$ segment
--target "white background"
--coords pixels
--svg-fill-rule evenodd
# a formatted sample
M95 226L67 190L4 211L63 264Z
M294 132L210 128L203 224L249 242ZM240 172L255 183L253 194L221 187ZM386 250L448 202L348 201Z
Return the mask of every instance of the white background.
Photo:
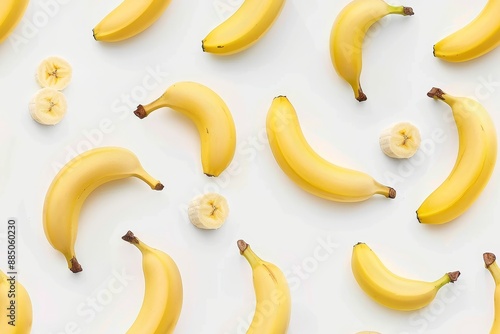
M288 0L281 15L267 35L246 52L223 58L201 52L201 38L238 8L241 0L174 0L159 21L143 33L123 43L105 44L94 41L91 30L120 0L101 1L33 0L11 39L0 45L0 124L1 170L0 174L1 250L5 247L7 217L16 217L19 227L19 279L29 291L34 307L33 334L89 333L125 333L140 310L144 290L140 252L119 238L129 229L148 244L172 255L181 270L184 287L184 302L176 333L244 333L255 303L249 264L239 254L235 241L243 237L262 258L280 266L290 281L293 303L289 334L340 333L374 330L386 334L488 333L493 319L493 281L482 260L483 251L500 252L498 219L499 172L497 168L480 198L463 216L444 226L419 225L414 214L421 202L445 179L454 164L458 142L449 107L425 96L430 87L437 86L453 95L475 97L489 110L498 128L500 119L498 50L469 63L449 64L432 57L432 45L479 14L487 0L407 1L416 13L413 17L391 16L374 26L365 41L362 86L369 99L361 104L354 100L350 86L337 76L331 64L328 45L331 25L348 0L324 1ZM136 153L147 171L166 185L162 192L152 191L138 179L128 179L102 186L89 197L81 213L76 252L84 271L75 275L68 270L63 256L51 247L44 236L41 216L45 192L58 170L75 152L106 145L124 146ZM322 156L337 164L367 172L377 179L398 189L395 201L376 196L365 202L353 204L334 203L314 197L296 186L279 168L272 155L265 136L265 117L273 97L286 94L296 109L307 140ZM160 110L141 121L131 113L137 104L151 102L173 83L183 80L195 80L212 88L226 101L236 122L238 146L231 172L211 180L202 173L198 135L191 121L169 109ZM430 307L411 313L388 310L369 299L356 284L350 269L351 247L358 241L366 242L390 268L401 275L424 280L435 280L447 271L460 270L462 274L457 284L444 286ZM26 106L38 87L33 76L39 62L51 54L64 57L74 66L74 79L65 92L70 107L64 120L53 128L40 125L31 119ZM379 131L396 121L409 120L419 127L426 149L408 161L395 161L383 155L378 146ZM218 231L199 231L188 222L185 207L195 194L214 190L227 197L231 211L227 223ZM127 277L117 293L110 292L108 285L123 271ZM329 241L336 248L320 261L314 254ZM158 71L155 88L145 89L142 82ZM90 299L96 298L98 311L91 311ZM48 15L42 4L52 3Z

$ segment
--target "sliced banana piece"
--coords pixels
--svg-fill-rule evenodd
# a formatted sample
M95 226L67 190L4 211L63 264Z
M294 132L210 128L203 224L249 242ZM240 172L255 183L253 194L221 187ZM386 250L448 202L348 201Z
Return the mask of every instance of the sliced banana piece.
M202 195L196 196L190 203L188 207L188 213L191 223L197 227L203 229L217 229L223 225L229 213L229 209L227 201L222 195L215 193L208 193Z
M379 139L379 143L382 150L389 157L398 159L409 158L413 156L417 151L420 145L421 139L420 132L416 126L409 122L401 122L394 124L381 132Z
M67 110L67 102L64 94L57 90L52 88L42 88L33 96L29 104L29 111L32 118L38 123L46 125L54 125L60 122L65 115Z
M42 60L37 69L36 75L36 79L39 85L43 88L53 88L58 90L62 90L68 86L71 80L72 76L72 68L70 64L64 59L60 57L55 56L51 56Z

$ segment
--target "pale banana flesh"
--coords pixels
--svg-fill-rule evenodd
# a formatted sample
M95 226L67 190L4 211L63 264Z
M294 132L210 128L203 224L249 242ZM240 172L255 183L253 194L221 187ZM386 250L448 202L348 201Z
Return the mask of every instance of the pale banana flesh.
M199 133L201 144L201 160L203 168L203 172L208 176L219 176L229 165L234 157L236 146L236 131L234 121L231 112L222 98L215 92L206 86L196 82L178 82L172 85L166 90L164 94L154 101L145 105L140 105L133 113L141 119L149 115L153 111L163 107L168 107L189 117L195 124Z
M495 166L497 154L497 137L495 127L489 114L479 102L469 98L452 96L437 88L433 88L428 94L432 98L442 101L450 106L457 126L459 142L459 150L454 167L444 182L425 199L416 212L419 223L432 224L442 224L452 221L464 213L474 203L488 183Z
M211 31L202 41L202 51L220 55L230 55L245 50L262 38L275 22L284 7L285 0L245 0L241 6L235 13L222 23Z
M341 202L357 202L366 200L376 194L382 195L388 198L394 198L397 194L393 188L382 185L366 173L338 166L326 160L316 153L306 140L300 126L296 111L288 99L284 96L275 97L268 112L266 123L267 134L272 152L279 166L295 183L308 192L315 195L329 200Z
M413 15L413 11L411 7L396 6L392 6L381 0L353 0L345 7L341 11L336 18L332 27L330 37L330 53L332 62L337 74L350 84L354 93L354 97L359 101L365 101L367 98L361 87L360 78L362 67L362 53L364 37L371 26L385 16L391 14L406 15Z
M117 42L125 40L137 35L148 28L159 19L172 0L124 0L122 3L101 20L93 29L93 36L97 41L108 42Z
M28 108L29 107L30 116L37 122L44 125L55 125L62 121L67 112L67 101L65 95L61 92L52 88L42 88L36 92L30 101Z
M51 56L46 58L41 61L37 68L36 75L36 79L39 85L43 88L52 88L58 90L64 90L68 86L71 81L72 77L72 67L70 63L63 58L56 56Z
M225 222L229 213L229 207L226 198L218 193L205 193L197 196L190 201L188 208L188 216L191 223L195 226L202 229L219 229Z
M145 286L145 291L142 305L137 317L132 325L125 334L169 334L173 333L177 324L181 312L183 301L183 286L181 276L178 267L172 258L163 251L150 247L140 240L130 231L121 238L135 246L142 252L142 265L144 274Z
M500 334L500 268L496 261L496 256L492 253L483 253L483 259L485 263L485 266L491 274L493 278L495 283L494 298L494 319L490 330L490 334Z
M418 128L413 124L409 122L398 122L383 130L379 137L379 144L383 153L392 158L399 159L411 158L417 151L421 142L421 137Z
M33 318L32 303L29 295L25 287L16 279L15 284L15 327L8 324L11 319L7 317L9 305L12 299L8 297L11 286L10 282L8 281L9 277L5 273L0 270L0 308L2 311L2 317L0 323L0 333L5 334L27 334L31 333Z
M29 0L2 0L0 3L0 43L4 42L12 33L17 26L21 20L29 4Z
M163 190L163 185L144 170L136 155L127 149L119 147L102 147L89 150L74 158L65 165L54 178L46 194L43 211L43 221L45 234L50 244L65 256L70 270L75 273L83 270L75 257L75 244L77 236L79 214L82 206L91 192L101 185L111 181L132 177L139 178L155 190Z
M479 57L486 54L496 48L500 43L500 22L499 18L500 8L500 0L488 0L487 4L476 18L465 26L436 43L433 48L434 56L449 62L465 62Z
M437 280L432 282L411 279L399 276L388 269L374 252L364 243L358 243L353 248L351 260L351 266L353 274L357 282L364 292L379 304L392 309L404 311L411 311L420 309L428 305L432 302L440 288L447 284L456 280L460 274L458 271L445 274Z
M257 302L253 319L246 334L286 334L288 330L291 312L291 297L288 283L284 274L276 265L263 260L257 256L246 242L242 240L238 240L237 245L240 250L240 254L244 256L251 266L253 275L253 283Z

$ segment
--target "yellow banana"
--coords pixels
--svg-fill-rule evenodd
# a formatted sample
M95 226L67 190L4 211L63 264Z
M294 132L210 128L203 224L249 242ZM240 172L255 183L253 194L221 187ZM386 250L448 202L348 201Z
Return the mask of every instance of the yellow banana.
M372 250L364 243L359 243L354 246L351 261L352 271L357 282L364 292L379 304L389 308L404 311L410 311L420 309L431 303L435 297L439 289L448 283L456 281L461 273L457 271L448 273L437 280L433 282L422 281L400 277L389 270Z
M500 21L497 14L500 13L500 0L488 0L487 4L476 18L464 27L444 38L434 45L434 56L450 62L463 62L477 58L489 52L497 47L500 43Z
M93 32L94 37L97 41L110 42L116 42L128 39L142 32L148 28L159 19L170 3L171 0L125 0L106 16L94 27Z
M477 199L488 182L495 166L497 153L497 139L495 127L488 113L481 104L471 98L455 97L450 95L437 88L433 88L427 95L432 98L442 100L451 107L458 131L459 139L459 150L455 164L451 172L444 182L426 198L417 211L417 218L420 223L431 224L441 224L449 222L463 214Z
M362 51L364 38L366 33L373 24L385 16L390 14L409 15L414 15L412 7L392 6L381 0L353 0L339 13L332 27L330 38L330 53L333 65L338 75L350 84L353 90L355 98L359 101L365 101L367 98L361 87L360 78L362 67Z
M234 156L236 145L236 132L233 118L226 104L220 96L209 88L201 84L194 82L177 82L168 88L163 95L151 103L144 105L139 105L134 114L142 119L155 110L164 107L168 107L189 117L195 124L199 132L201 143L201 159L203 167L203 172L208 176L219 176L231 162Z
M288 283L282 271L276 266L259 258L245 241L238 240L237 245L240 250L240 254L244 256L251 266L253 274L253 283L257 302L253 319L246 334L286 334L288 329L291 312L291 298Z
M493 278L495 283L494 298L494 304L495 314L493 323L489 334L500 334L500 268L496 261L496 256L492 253L484 253L483 258L485 263L485 267L489 270Z
M329 162L317 154L307 142L301 129L295 109L285 96L279 96L274 99L268 112L266 124L268 138L274 157L283 171L297 184L305 190L315 195L329 200L343 202L356 202L366 200L377 193L389 198L395 198L397 192L392 188L380 184L367 174L335 165Z
M172 258L162 251L150 247L142 242L130 231L121 238L135 246L142 252L142 261L145 283L145 292L143 302L139 313L136 319L126 334L169 334L173 333L179 318L181 312L183 300L183 288L181 276L178 267Z
M29 4L29 0L2 0L0 3L0 43L6 40L20 22Z
M46 194L43 212L43 219L45 235L51 245L65 256L70 270L75 273L83 270L76 259L74 247L77 235L79 213L84 202L90 193L104 183L129 177L136 177L144 181L154 190L163 190L163 185L146 172L135 155L127 149L116 147L104 147L90 150L81 154L70 161L61 169L52 182Z
M13 281L10 277L0 270L0 308L2 311L2 315L0 323L0 333L5 334L28 334L31 332L33 316L32 311L32 304L28 293L24 286L15 279ZM14 301L14 305L10 304ZM10 316L12 313L12 319ZM13 322L9 324L12 320Z
M285 0L245 0L239 9L230 17L210 32L202 41L202 51L220 55L227 55L236 53L246 49L257 42L271 27L279 15L284 5Z

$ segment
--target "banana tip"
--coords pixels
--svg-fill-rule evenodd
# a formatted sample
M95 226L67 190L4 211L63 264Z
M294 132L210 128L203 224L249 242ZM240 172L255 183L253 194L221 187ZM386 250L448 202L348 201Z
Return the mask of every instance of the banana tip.
M82 271L82 267L81 266L77 260L76 257L73 257L70 261L70 268L69 268L73 273L77 273Z
M164 185L160 182L159 182L155 185L154 190L156 190L160 191L164 189Z
M396 198L396 190L394 188L390 187L389 188L388 198L392 199Z
M357 101L362 102L367 100L367 98L366 93L365 95L361 88L358 91L358 96L356 98Z
M123 237L122 235L122 239L132 244L138 244L139 242L138 238L135 236L133 232L129 230Z
M460 275L460 271L456 271L448 273L448 275L450 279L451 283L453 283L457 280Z
M241 239L237 241L237 245L240 251L240 254L244 254L242 253L247 249L249 245L243 240L241 240Z
M406 16L410 16L414 15L414 12L412 7L403 7L403 14Z
M495 254L487 252L483 254L483 259L485 263L486 268L487 268L491 265L496 261L496 257Z
M439 88L433 87L427 94L428 97L433 98L438 98L442 100L444 100L443 96L445 93Z
M142 105L138 105L137 109L134 112L134 113L138 118L142 119L146 117L147 116L147 112L146 111Z

